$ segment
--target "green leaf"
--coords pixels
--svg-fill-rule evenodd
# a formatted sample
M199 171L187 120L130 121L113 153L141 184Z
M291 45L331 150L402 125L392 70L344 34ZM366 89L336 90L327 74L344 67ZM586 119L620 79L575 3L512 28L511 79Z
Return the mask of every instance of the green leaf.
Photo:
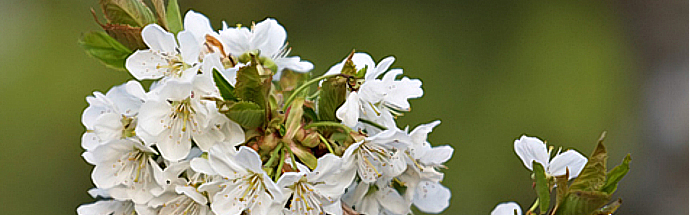
M297 87L300 86L308 80L310 79L310 73L300 73L292 71L288 69L284 69L278 83L283 94L283 98L288 98ZM309 90L303 90L300 96L304 96L305 98Z
M81 47L84 48L87 54L99 60L108 67L111 68L121 70L125 70L125 62L127 57L133 52L104 32L100 31L93 31L83 34L78 42Z
M587 191L598 191L604 184L606 180L606 175L607 167L606 169L607 160L608 156L607 155L606 149L603 144L605 133L601 136L596 147L585 166L578 177L574 179L570 187L570 190Z
M153 3L156 14L157 22L160 26L167 30L169 30L167 23L166 13L165 9L165 5L164 0L151 0L152 4Z
M167 6L166 17L168 28L169 31L174 34L177 35L177 33L183 30L182 20L180 11L179 6L177 2L177 0L169 0Z
M233 103L229 108L227 112L225 113L227 117L236 122L242 126L246 128L256 128L264 124L264 110L258 105L252 102L244 101Z
M557 215L589 215L593 213L597 210L605 205L610 199L610 195L606 193L597 191L571 191L565 198L563 202L559 205L554 214Z
M352 56L354 55L354 50L348 57L343 66L341 70L341 74L347 75L350 76L356 76L358 72L356 69L356 64L355 66L352 60ZM366 71L367 70L364 70L364 74Z
M287 128L285 133L284 138L291 139L293 138L301 126L302 119L304 111L303 110L304 98L299 97L299 98L294 99L288 111L286 120L285 125Z
M621 164L610 171L607 175L606 181L604 185L601 189L600 191L610 194L611 194L616 191L618 183L628 172L629 170L629 164L631 160L630 154L628 154L624 159Z
M550 196L549 181L547 180L544 168L541 164L536 161L533 161L533 168L535 176L535 183L536 181L535 189L539 199L539 207L542 214L546 213L549 208L550 204Z
M263 69L261 65L254 59L251 64L247 66L240 68L237 72L236 82L235 87L235 91L236 97L243 101L251 101L259 105L263 109L268 106L267 101L268 94L271 86L270 79L266 78L262 78L260 75Z
M213 78L216 86L219 90L222 98L226 101L237 101L237 99L235 96L235 90L234 88L219 71L214 68L213 71Z
M306 107L303 108L305 119L311 120L309 121L313 122L317 122L318 121L318 117L314 109L309 107L304 106Z
M347 79L342 77L333 77L328 79L322 83L322 87L319 96L318 105L318 113L320 121L339 121L335 115L337 109L344 103L346 99L347 87Z
M147 49L148 47L144 42L141 34L142 28L140 27L132 27L128 25L112 24L106 24L101 26L107 33L111 37L119 42L126 47L131 50L143 49Z
M104 14L109 23L129 25L133 27L143 27L149 24L154 23L156 18L153 13L146 5L142 0L100 0L100 4Z
M290 149L299 160L308 167L312 170L316 168L317 164L317 159L312 153L310 149L294 143L290 145Z
M557 194L556 199L556 205L558 205L562 202L569 190L568 187L569 174L569 169L566 168L566 173L565 175L557 176L554 177L556 182L556 190Z

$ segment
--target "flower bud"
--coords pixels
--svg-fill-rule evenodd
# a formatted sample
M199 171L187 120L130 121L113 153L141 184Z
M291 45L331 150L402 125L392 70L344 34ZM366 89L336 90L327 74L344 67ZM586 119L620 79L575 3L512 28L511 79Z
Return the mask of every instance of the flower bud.
M310 148L312 148L318 145L321 141L318 133L311 133L307 135L306 136L302 141L300 141L303 146Z

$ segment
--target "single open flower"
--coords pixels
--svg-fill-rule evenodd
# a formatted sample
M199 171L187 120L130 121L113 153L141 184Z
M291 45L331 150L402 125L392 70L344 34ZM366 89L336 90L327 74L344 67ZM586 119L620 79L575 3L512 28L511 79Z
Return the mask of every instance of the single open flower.
M522 215L521 207L516 203L514 202L506 202L504 203L498 204L490 214L491 215L513 215L517 214L518 215Z
M519 140L515 140L514 145L514 149L516 153L520 158L528 169L532 170L532 161L536 161L543 165L547 175L556 176L566 175L566 168L569 172L569 180L577 177L584 167L587 162L587 158L582 155L578 152L573 150L568 150L562 153L558 153L550 160L550 150L547 150L546 144L539 139L534 137L523 136Z

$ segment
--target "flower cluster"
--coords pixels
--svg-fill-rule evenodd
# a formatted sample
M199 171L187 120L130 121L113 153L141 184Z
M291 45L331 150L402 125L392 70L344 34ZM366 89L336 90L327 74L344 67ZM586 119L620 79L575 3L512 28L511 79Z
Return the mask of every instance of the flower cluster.
M163 25L149 24L141 28L141 38L146 47L135 51L125 59L124 67L136 79L112 88L105 94L98 92L86 98L89 105L82 115L82 121L87 130L82 137L83 158L94 167L91 178L96 187L88 192L99 201L80 206L77 214L183 214L188 215L233 214L410 214L412 205L424 212L438 213L448 208L451 192L441 184L444 174L439 171L454 153L451 146L432 146L426 138L441 121L435 121L409 129L399 129L395 119L410 110L409 99L422 97L421 80L402 77L403 69L390 69L395 59L389 56L377 63L368 54L352 52L341 62L334 65L322 76L311 78L312 64L290 54L285 30L275 19L267 19L247 27L223 25L222 29L214 30L205 16L190 10L185 15L178 33ZM560 174L563 163L557 158L550 163L550 174ZM147 91L139 81L154 80ZM534 160L549 164L540 154Z

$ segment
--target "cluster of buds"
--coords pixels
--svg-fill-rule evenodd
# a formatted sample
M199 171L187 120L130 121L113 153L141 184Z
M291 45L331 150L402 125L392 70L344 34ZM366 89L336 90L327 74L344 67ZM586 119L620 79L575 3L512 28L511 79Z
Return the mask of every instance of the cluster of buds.
M310 77L313 64L290 54L285 29L272 18L244 27L240 25L229 27L224 21L222 29L214 30L204 15L190 10L181 18L175 1L170 1L166 12L161 1L153 1L157 11L164 11L157 22L153 14L142 22L135 15L128 27L141 32L139 40L144 44L126 46L111 34L86 35L81 43L89 53L111 67L122 67L136 79L112 88L105 94L98 92L86 98L90 106L83 112L82 121L87 130L82 137L83 158L93 166L92 179L96 187L88 192L99 201L81 206L77 209L78 214L181 214L189 215L264 214L409 214L413 205L422 212L439 213L449 206L450 190L441 184L444 175L440 170L453 154L453 148L447 145L432 147L426 137L440 122L436 121L409 129L399 129L395 119L410 110L409 99L422 97L421 80L402 77L403 69L389 69L395 59L389 56L377 63L368 54L352 52L343 61L332 66L324 75L314 78ZM117 13L108 13L104 6L109 22L103 25L110 34L115 25L110 22ZM107 42L111 48L95 50L95 41ZM115 53L124 53L130 48L139 50L128 52L119 64ZM116 1L142 5L138 11L148 8L140 1ZM148 90L138 81L153 80Z

